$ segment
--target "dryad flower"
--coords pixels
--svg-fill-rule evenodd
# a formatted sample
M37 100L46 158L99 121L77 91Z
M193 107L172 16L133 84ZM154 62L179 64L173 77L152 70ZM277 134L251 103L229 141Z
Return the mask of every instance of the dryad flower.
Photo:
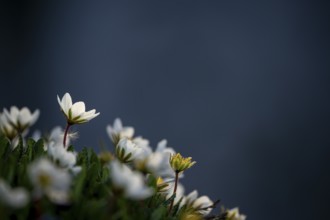
M9 121L6 115L0 113L0 133L2 134L11 140L12 140L18 135L17 131Z
M57 96L58 102L60 106L62 111L65 115L67 119L68 124L81 124L89 121L99 115L101 113L94 113L97 111L94 109L86 112L85 109L85 103L81 101L72 104L72 99L69 93L65 93L65 94L61 100L60 100L59 96Z
M61 143L51 142L48 146L47 152L48 150L48 155L53 158L54 161L58 162L61 167L66 168L70 170L75 174L79 173L81 169L81 167L80 166L76 166L76 161L77 153L75 152L68 151L65 147L64 149Z
M148 170L156 176L159 176L163 178L174 178L174 174L170 164L169 162L171 154L175 154L175 152L172 148L168 147L167 146L167 141L164 139L158 143L157 147L154 153L153 153L147 158L146 165L147 170Z
M32 113L31 112L27 107L23 107L22 109L18 109L16 106L12 106L9 112L5 107L4 110L3 110L8 122L20 133L23 133L26 129L34 124L37 120L39 116L40 112L38 109L36 110ZM4 119L3 119L0 121L4 121Z
M41 158L33 162L28 168L28 173L30 180L34 187L35 198L39 198L43 195L46 195L49 199L55 203L60 204L67 204L69 201L69 191L71 184L71 175L65 170L56 167L52 162L45 158Z
M110 164L110 168L111 170L110 174L113 185L117 188L121 190L123 190L124 195L128 198L135 200L142 200L152 196L154 190L150 188L145 184L143 175L141 173L137 172L131 170L127 165L123 164L116 160L112 160Z
M213 203L208 196L204 196L198 197L198 194L197 190L194 190L194 191L187 195L184 200L186 205L193 208L198 212L203 215L207 215L211 212Z
M98 116L101 113L94 113L97 111L94 109L86 112L85 109L85 103L81 101L72 104L72 99L69 93L65 93L61 101L58 95L57 98L62 111L66 117L67 121L67 125L64 134L63 142L63 146L66 147L66 141L68 132L71 125L76 124L80 124L85 123Z
M239 213L239 209L238 208L234 208L230 210L227 210L227 215L226 220L245 220L246 218L246 216L242 214Z
M4 181L1 178L0 180L0 199L1 203L2 203L13 208L21 208L25 206L26 206L29 201L29 196L27 191L23 188L22 187L12 188Z
M141 149L141 148L130 140L126 138L122 138L117 145L116 148L115 152L118 159L123 162L125 163L130 162L140 153Z
M112 141L115 145L119 142L120 139L125 138L131 139L133 137L134 133L134 128L129 126L127 127L123 127L121 120L118 118L117 117L114 121L114 122L113 126L109 125L106 128L108 134Z
M178 154L171 155L170 160L170 164L173 170L177 173L182 172L187 169L191 167L196 163L195 161L191 161L192 159L191 157L187 157L187 158L182 157L180 153L176 153Z

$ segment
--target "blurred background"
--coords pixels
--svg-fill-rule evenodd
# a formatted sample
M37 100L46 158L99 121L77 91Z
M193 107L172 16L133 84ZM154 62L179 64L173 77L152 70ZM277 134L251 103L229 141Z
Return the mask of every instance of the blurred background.
M330 175L329 104L330 92L329 57L329 1L241 1L87 1L1 1L0 14L0 109L14 105L41 109L40 119L34 127L46 131L57 125L66 125L55 96L69 92L75 101L85 101L88 110L94 108L102 114L89 123L75 127L81 137L73 143L79 150L84 146L92 147L98 151L101 143L111 149L113 148L104 128L117 117L121 118L124 124L134 126L137 134L149 139L153 148L163 138L168 139L168 144L186 156L192 156L198 165L187 172L183 181L187 193L195 189L202 195L206 194L214 200L220 199L227 208L237 207L252 220L305 219L324 219L328 216Z

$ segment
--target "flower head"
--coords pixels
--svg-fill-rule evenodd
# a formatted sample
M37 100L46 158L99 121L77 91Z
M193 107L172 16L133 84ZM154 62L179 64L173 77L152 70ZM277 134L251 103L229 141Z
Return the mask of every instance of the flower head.
M242 214L239 213L239 209L237 208L232 208L234 209L227 210L227 215L226 220L245 220L246 218L246 216Z
M121 161L125 163L130 162L139 154L141 150L142 152L142 148L141 148L133 142L130 140L126 138L122 138L119 142L116 147L116 151L115 151L117 158Z
M1 119L1 123L5 125L5 128L9 128L8 124L6 127L6 122L8 123L20 133L23 133L26 129L34 124L37 120L39 116L40 112L37 108L32 114L31 111L26 107L21 108L23 109L18 109L16 106L12 106L9 111L5 108L4 109L4 114L6 118L7 119L3 118Z
M108 134L114 144L115 144L116 146L120 139L125 138L131 139L133 137L134 133L134 128L129 126L127 127L123 127L121 120L118 118L117 117L114 121L113 126L109 125L106 128Z
M191 161L192 159L191 157L187 157L187 158L182 157L180 153L176 153L178 154L171 155L170 160L170 164L172 168L175 172L182 172L187 169L191 167L196 163L195 161Z
M65 94L61 100L60 100L59 96L57 96L58 102L60 106L62 111L65 115L67 119L68 124L80 124L85 123L89 121L99 115L101 113L94 113L97 111L94 109L86 112L85 109L85 103L81 101L72 104L72 99L69 93L65 93Z
M28 173L30 180L34 186L35 197L39 198L43 195L46 195L49 199L55 203L62 204L67 204L69 200L69 191L71 184L72 179L70 174L65 170L56 167L52 162L45 158L40 158L32 163L28 168Z
M76 173L80 172L81 168L80 166L76 166L76 156L77 154L78 153L69 151L65 148L62 147L64 146L60 143L52 142L50 143L49 143L47 151L48 151L48 155L55 161L58 162L61 167L64 168L71 170L74 174L78 174Z
M1 178L0 181L0 202L13 208L21 208L25 206L29 201L29 196L27 191L23 188L22 187L12 188L4 181Z
M175 154L175 152L172 148L168 147L167 146L167 140L163 140L158 143L156 150L155 151L155 152L148 156L146 163L146 168L152 173L156 176L159 176L163 178L174 178L175 175L174 175L173 171L169 162L171 154Z
M18 135L17 131L9 121L6 115L0 113L0 133L2 134L11 140L12 140Z
M125 196L128 198L135 200L141 200L145 199L149 197L153 194L153 189L147 187L145 183L144 182L144 178L142 174L138 172L132 171L127 165L123 164L116 160L112 160L110 164L110 168L111 170L110 174L112 182L116 188L123 190Z

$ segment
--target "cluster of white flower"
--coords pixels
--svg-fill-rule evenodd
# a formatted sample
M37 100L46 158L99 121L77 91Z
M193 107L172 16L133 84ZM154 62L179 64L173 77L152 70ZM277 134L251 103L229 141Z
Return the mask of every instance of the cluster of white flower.
M21 108L23 109L19 109L15 106L12 106L9 111L5 108L4 108L2 113L0 113L0 134L2 134L9 138L11 140L12 146L14 149L17 145L20 137L24 138L23 137L27 135L30 126L32 126L37 120L39 116L40 112L38 109L33 112L35 113L31 113L31 111L26 107Z
M141 200L148 198L158 193L164 196L168 200L172 200L169 209L169 214L173 206L177 204L181 207L185 206L194 210L203 216L207 216L214 207L214 202L207 196L198 197L198 192L195 190L186 196L184 187L178 180L183 177L183 172L195 164L190 157L184 158L172 148L167 145L167 140L161 140L153 151L148 140L140 136L134 137L135 129L130 126L125 127L118 117L112 125L107 125L106 130L115 147L114 156L109 152L101 152L100 158L106 159L108 163L106 166L109 170L111 183L114 189L128 199ZM33 187L32 198L37 200L45 196L51 201L57 204L70 204L70 192L74 177L83 169L77 164L77 153L67 147L69 143L75 135L68 132L71 125L85 123L99 115L94 109L86 112L84 102L73 103L70 94L66 93L62 99L57 97L60 107L66 118L66 128L55 127L48 136L44 138L44 150L48 156L39 158L31 163L27 169L28 176ZM10 110L4 109L0 116L0 132L10 140L14 149L18 143L18 138L23 141L30 127L35 123L39 116L39 109L32 113L28 108L24 107L20 110L14 106ZM23 207L29 202L30 196L27 190L21 187L12 188L4 181L0 179L0 202L15 208ZM239 214L238 209L232 209L227 212L227 220L245 220L245 216ZM157 190L146 184L151 176L157 179ZM41 137L40 132L35 132L33 136L36 141Z
M174 149L167 146L167 140L162 140L158 143L155 152L149 145L149 141L141 137L134 137L134 128L130 126L126 127L123 126L121 121L118 117L114 122L113 126L109 125L107 127L107 131L110 138L115 145L116 157L123 163L129 163L137 169L154 175L162 180L160 184L166 184L161 193L165 195L168 200L173 194L175 183L174 181L175 173L169 162L172 155L176 153ZM126 165L119 166L117 161L111 163L112 178L116 183L117 186L121 185L128 197L142 198L147 197L152 195L146 187L141 185L145 181L143 176L141 174L137 175L137 171L133 176L131 169ZM176 190L176 196L174 200L174 205L181 201L180 206L186 205L192 207L197 210L203 215L207 215L212 209L213 202L206 196L198 197L197 191L194 191L187 196L184 196L184 186L179 183Z

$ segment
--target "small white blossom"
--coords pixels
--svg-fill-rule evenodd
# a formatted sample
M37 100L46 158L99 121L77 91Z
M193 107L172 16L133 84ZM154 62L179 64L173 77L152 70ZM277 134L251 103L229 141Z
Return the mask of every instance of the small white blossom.
M69 93L65 93L65 94L61 100L57 95L58 102L60 106L62 111L65 115L67 119L68 124L72 125L73 124L81 124L87 122L96 117L101 113L94 113L97 111L94 109L86 112L85 105L85 103L81 101L72 104L72 99Z
M134 160L138 162L144 161L152 154L152 150L150 146L149 145L149 140L146 139L139 136L140 137L136 137L131 141L135 144L141 149L135 157Z
M118 161L114 160L110 163L110 167L111 171L110 173L111 179L115 187L119 189L123 190L125 196L128 198L135 200L141 200L145 199L149 197L154 193L153 189L150 188L145 184L143 175L141 173L133 171L126 165L122 164Z
M155 151L155 152L148 157L146 164L147 169L151 172L156 176L159 176L165 178L173 178L175 175L171 166L169 162L171 154L175 154L175 151L171 148L166 146L167 144L167 140L163 140L158 143L156 150Z
M72 178L70 174L65 170L56 167L52 162L45 158L41 158L29 165L28 170L28 174L31 181L34 187L34 193L36 198L40 198L42 195L46 195L52 202L59 204L67 204L69 201L69 192L71 184Z
M37 120L39 116L40 112L38 109L36 110L32 113L31 112L27 107L23 107L22 109L18 109L16 106L12 106L9 112L5 107L4 109L4 113L7 118L8 121L17 131L21 133L26 129L34 124Z
M117 145L116 148L115 152L118 159L125 163L130 162L135 159L135 158L142 150L141 148L130 140L126 138L122 138Z
M239 209L238 208L234 208L230 210L227 210L227 215L226 220L245 220L246 218L246 216L242 214L239 213Z
M184 203L188 206L192 207L201 214L205 216L209 214L211 212L213 203L208 196L204 196L198 197L198 193L197 190L194 190L194 191L187 195L184 199Z
M113 126L109 125L106 128L106 130L109 136L114 144L117 144L120 139L125 138L132 139L134 134L134 128L132 127L123 127L121 120L118 118L117 117L114 121L114 122Z
M67 151L61 144L57 144L54 142L53 142L49 144L48 149L48 155L52 157L55 161L58 161L61 167L73 167L76 163L76 154L73 152Z
M70 170L75 174L79 173L81 169L82 168L74 165L76 165L76 161L77 153L75 152L68 151L67 149L63 147L62 143L51 142L48 146L48 155L53 158L54 161L58 161L60 166L64 168L66 168Z
M2 113L2 115L0 112L0 133L1 133L11 140L12 140L18 135L17 131L9 121L6 115Z
M24 188L20 187L15 188L11 188L4 180L0 179L0 202L13 208L21 208L25 206L26 206L29 201L29 197L28 193Z

